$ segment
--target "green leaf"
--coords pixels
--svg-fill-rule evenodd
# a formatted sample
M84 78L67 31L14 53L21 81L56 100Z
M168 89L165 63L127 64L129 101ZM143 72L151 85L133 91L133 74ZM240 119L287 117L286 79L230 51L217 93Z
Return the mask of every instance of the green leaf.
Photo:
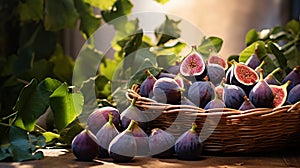
M181 53L182 49L184 49L186 46L186 44L182 42L178 42L173 45L169 46L157 47L153 47L154 51L152 52L155 53L157 55L173 55L173 54L177 56Z
M291 47L286 51L285 50L284 54L287 60L287 64L290 69L293 69L295 66L300 65L300 53L295 45Z
M20 19L22 22L27 21L37 21L41 19L42 19L43 15L43 0L28 0L24 1L19 1L22 3L19 3L18 10L20 18Z
M100 74L104 76L111 81L116 69L119 65L121 61L120 59L107 59L106 58L105 63L101 63L100 66Z
M69 28L75 28L79 16L75 8L73 0L46 0L45 3L45 12L44 25L46 30L53 31L58 31L62 29Z
M140 29L136 31L136 33L130 36L130 40L126 42L125 47L124 45L123 51L125 55L125 57L127 56L138 49L140 46L142 42L143 32L143 31L144 30Z
M197 48L197 51L202 54L207 56L208 55L213 51L218 53L220 50L222 46L223 42L223 40L222 39L218 37L211 36L207 38L204 38L203 40Z
M146 72L145 74L145 69L142 69L138 71L133 75L132 76L129 80L128 83L128 88L129 88L134 84L141 84L147 77ZM155 76L156 76L164 69L157 67L151 67L147 68L151 73L152 74Z
M157 62L158 66L159 67L163 67L165 69L176 63L176 62L178 59L178 57L174 54L170 54L172 55L160 55L156 57Z
M37 149L45 146L45 138L40 134L33 134L26 131L17 127L12 126L10 129L9 134L9 138L12 146L11 146L13 161L22 161L26 160L39 159L43 158L43 154L40 152L36 152Z
M171 19L166 15L166 19L165 20L160 26L156 28L154 33L155 33L156 40L157 42L157 46L164 44L170 40L179 38L180 36L181 31L178 27L178 24L182 21L180 20L176 21Z
M36 80L40 81L46 77L49 76L51 76L53 72L53 67L54 67L53 63L48 61L44 59L38 61L35 61L33 64L32 68L23 73L17 76L20 78L26 81L30 81L33 78L38 79Z
M255 52L256 48L258 49L257 54L260 60L263 60L267 53L266 50L265 43L262 41L256 41L246 48L240 53L239 62L246 62L249 57Z
M286 26L286 29L289 31L295 36L299 33L300 33L300 25L299 21L293 20L292 20L288 22Z
M69 93L69 89L67 84L64 83L53 92L50 96L50 105L54 115L55 124L59 131L63 130L63 129L68 125L81 113L83 105L84 100L82 94L78 92L73 93Z
M283 53L281 53L277 46L272 42L268 42L268 46L271 51L277 59L279 64L280 68L285 71L287 68L287 61Z
M157 2L163 4L167 3L169 0L154 0Z
M75 0L74 2L77 10L80 15L80 30L85 34L86 38L90 37L100 26L101 22L101 18L99 16L95 16L95 15L90 5L89 5L81 0ZM89 1L94 3L98 3L100 1L96 1L86 0L84 1ZM106 0L105 2L107 2Z
M62 47L59 45L57 45L55 52L51 57L50 60L54 65L54 67L53 71L56 76L62 81L66 81L69 83L71 83L72 77L73 72L74 62L71 57L64 55Z
M248 46L254 42L258 40L258 34L255 29L252 29L248 31L246 35L245 42L247 46Z
M60 134L60 138L59 140L64 143L68 145L71 145L72 141L76 135L77 135L84 129L80 122L76 120L74 121L66 128L62 130ZM86 121L81 121L84 122Z
M60 137L60 135L52 132L44 132L43 135L45 138L46 143L48 143L56 139L59 139Z
M110 10L113 5L114 5L117 0L84 0L84 2L88 3L93 6L99 8L103 10Z
M133 7L132 3L128 0L117 0L111 8L107 10L103 10L102 9L101 14L103 18L107 23L113 20L128 14L132 12L131 11Z

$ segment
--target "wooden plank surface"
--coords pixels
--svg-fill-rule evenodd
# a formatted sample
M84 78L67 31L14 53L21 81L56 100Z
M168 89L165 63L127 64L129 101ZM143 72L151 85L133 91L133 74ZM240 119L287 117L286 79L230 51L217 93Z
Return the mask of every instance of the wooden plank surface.
M221 155L217 156L213 155L204 155L200 160L194 161L185 161L179 160L175 158L171 159L157 159L149 157L136 157L132 162L128 163L114 163L109 159L102 160L96 159L92 162L85 162L77 161L74 155L69 151L65 149L43 149L45 157L44 159L31 161L19 162L0 162L0 168L53 168L51 167L58 168L79 168L83 167L90 168L102 168L125 167L139 167L143 168L162 167L169 167L178 168L185 167L187 168L192 167L215 168L242 168L246 167L253 168L261 167L265 168L296 167L300 167L300 149L286 150L275 152L271 152L262 154L240 155Z

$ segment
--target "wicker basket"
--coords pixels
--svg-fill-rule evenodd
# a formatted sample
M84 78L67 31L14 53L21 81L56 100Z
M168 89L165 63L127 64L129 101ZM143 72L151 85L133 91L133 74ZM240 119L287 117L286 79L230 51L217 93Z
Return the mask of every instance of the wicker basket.
M130 101L136 97L137 97L136 106L143 110L143 112L152 118L148 125L148 131L154 128L159 128L166 129L174 135L178 137L183 132L187 130L191 127L191 123L194 122L198 125L197 130L200 134L200 138L204 138L204 150L209 152L228 153L241 153L264 152L276 150L288 147L300 145L300 102L293 105L286 105L279 108L260 108L244 111L226 108L206 110L190 105L174 105L158 103L151 99L139 96L139 85L133 85L133 87L127 91L126 96Z

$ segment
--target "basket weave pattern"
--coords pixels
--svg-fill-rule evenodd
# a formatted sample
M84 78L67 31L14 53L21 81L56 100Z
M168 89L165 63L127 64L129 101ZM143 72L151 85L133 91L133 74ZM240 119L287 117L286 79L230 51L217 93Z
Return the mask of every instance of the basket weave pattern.
M300 145L300 101L293 105L287 105L277 108L259 108L243 111L227 108L204 110L204 109L189 105L174 105L159 103L151 99L139 96L139 85L133 85L133 87L127 91L126 95L130 102L133 98L137 98L136 106L149 116L152 115L152 119L148 125L148 129L157 128L166 129L177 137L182 133L190 128L193 121L198 125L197 130L200 134L200 138L204 138L204 150L209 152L228 153L240 153L263 152L281 149L281 148Z

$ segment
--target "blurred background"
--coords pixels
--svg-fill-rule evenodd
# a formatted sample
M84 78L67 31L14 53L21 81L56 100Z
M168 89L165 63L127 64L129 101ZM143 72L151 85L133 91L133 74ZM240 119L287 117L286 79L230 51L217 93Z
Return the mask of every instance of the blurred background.
M258 31L280 25L286 24L288 20L293 18L298 20L300 9L300 1L296 0L229 0L224 1L222 0L190 0L186 1L180 0L171 0L163 5L152 0L131 0L134 5L132 14L142 12L162 12L180 17L195 25L198 28L207 36L216 36L223 39L223 46L220 52L220 55L225 58L231 55L240 53L245 47L245 36L248 31L253 28ZM65 33L65 45L68 49L66 50L67 54L76 57L84 41L79 32L70 30ZM103 36L113 34L112 30L108 30L100 35L104 40Z

